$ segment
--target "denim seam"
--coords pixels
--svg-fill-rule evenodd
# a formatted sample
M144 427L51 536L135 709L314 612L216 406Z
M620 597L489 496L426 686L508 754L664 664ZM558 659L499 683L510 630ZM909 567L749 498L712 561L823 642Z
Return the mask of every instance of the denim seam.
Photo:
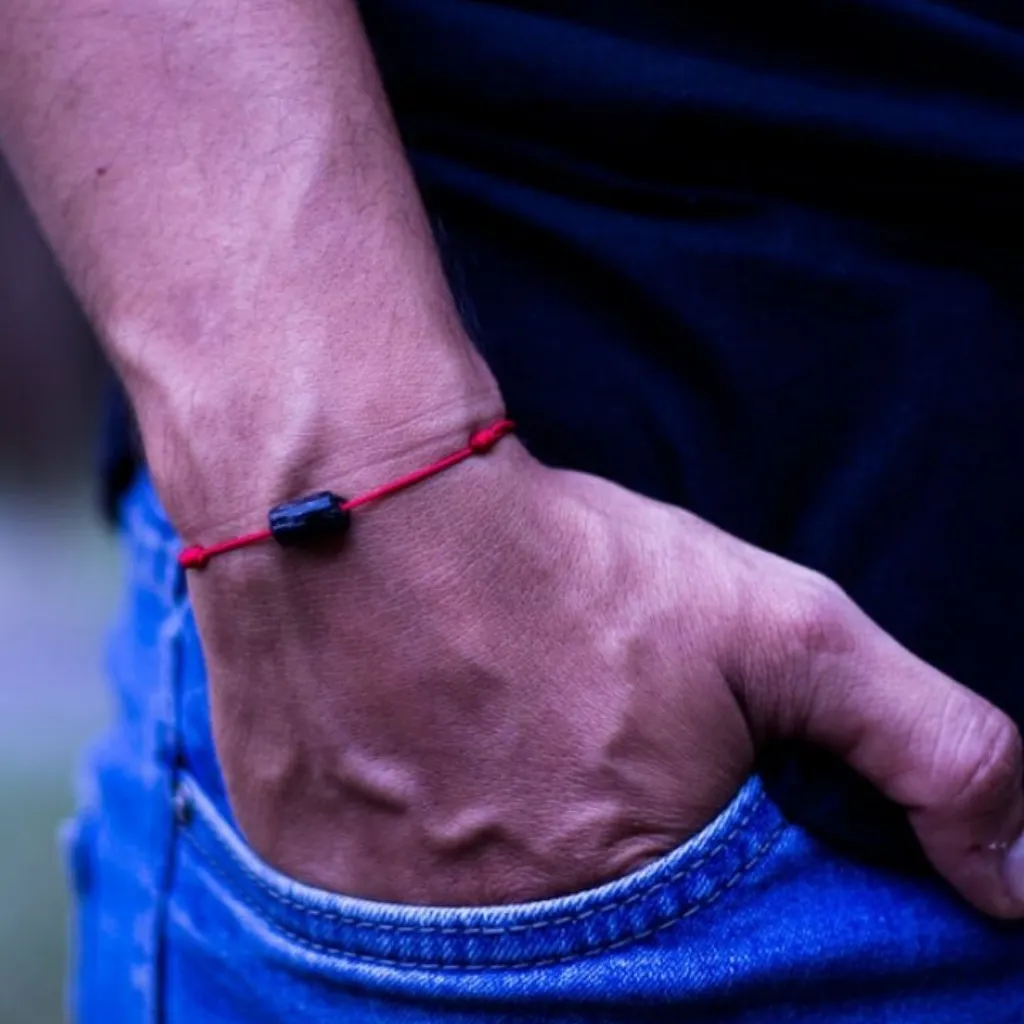
M557 966L607 953L646 939L675 925L711 905L740 881L768 851L789 826L783 821L766 838L722 886L679 914L675 914L653 927L609 943L555 957L523 960L507 963L466 964L402 959L353 952L337 946L330 946L299 935L277 922L272 922L273 927L285 937L314 952L392 967L469 972L506 970ZM206 856L195 839L189 836L189 840L199 851L212 869L230 886L230 880L223 868ZM582 920L582 916L569 919L572 923ZM549 927L555 922L547 922L537 927ZM361 922L370 927L376 927L366 922Z
M549 920L501 927L406 925L393 925L363 920L339 911L321 910L299 902L275 891L246 865L233 850L225 846L220 847L245 875L272 900L309 916L362 929L396 934L484 935L525 933L564 924L579 923L599 914L619 911L650 897L676 883L686 875L701 868L725 846L735 834L743 830L765 800L764 793L759 793L744 817L730 827L714 846L693 862L681 865L664 879L621 900L612 900L576 914L570 914ZM206 860L212 860L211 856L190 836L194 845Z
M165 828L162 877L154 907L156 918L156 936L153 965L155 999L154 1021L159 1024L166 1021L168 1004L167 945L167 923L178 850L176 840L178 825L173 808L173 796L177 787L179 752L183 738L181 732L182 646L189 608L186 600L178 599L161 622L158 641L160 652L159 672L160 684L159 702L153 723L157 731L156 740L166 794L170 799L164 810ZM159 749L166 735L173 737L173 749Z

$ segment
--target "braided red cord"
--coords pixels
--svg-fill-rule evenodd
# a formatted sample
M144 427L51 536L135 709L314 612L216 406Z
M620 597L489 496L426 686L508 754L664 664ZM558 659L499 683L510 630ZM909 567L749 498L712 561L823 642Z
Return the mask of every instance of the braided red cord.
M502 419L471 434L466 446L430 464L342 503L340 507L347 512L375 502L408 488L451 467L476 455L486 454L505 436L515 430L515 424L510 419ZM273 536L270 529L265 528L205 546L195 545L183 549L178 556L179 565L185 569L202 569L215 556L269 540Z

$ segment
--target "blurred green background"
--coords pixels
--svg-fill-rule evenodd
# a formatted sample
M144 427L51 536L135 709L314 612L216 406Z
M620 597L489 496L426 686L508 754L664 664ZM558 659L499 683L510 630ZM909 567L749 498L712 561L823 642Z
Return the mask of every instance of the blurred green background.
M107 713L102 667L103 633L117 598L118 564L114 539L99 517L94 465L101 373L100 361L87 328L4 168L0 163L0 1024L49 1024L63 1019L67 901L56 837L59 823L73 807L73 768L85 743L101 729Z

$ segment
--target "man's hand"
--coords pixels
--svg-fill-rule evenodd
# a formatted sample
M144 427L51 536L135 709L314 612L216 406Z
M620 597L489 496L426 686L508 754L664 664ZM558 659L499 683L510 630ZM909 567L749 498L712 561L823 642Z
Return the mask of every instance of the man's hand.
M933 864L974 904L996 915L1023 915L1024 901L1012 894L1005 852L1024 826L1019 735L1005 715L899 647L823 577L746 545L694 517L592 477L544 468L508 439L496 451L358 516L345 550L320 558L264 550L225 557L191 580L209 667L218 750L239 824L260 854L292 876L329 889L383 900L439 904L518 901L564 893L620 875L665 852L706 824L742 784L759 744L770 737L801 736L829 746L905 806Z
M218 748L240 823L261 853L298 877L352 893L425 902L511 900L565 891L627 871L699 828L735 791L763 738L797 734L831 747L906 806L935 865L977 905L995 914L1024 914L1007 887L1006 851L1024 825L1018 735L1007 718L898 647L823 579L751 548L686 515L586 477L543 469L509 440L490 457L468 463L362 516L341 555L286 558L272 547L217 560L192 586L210 672ZM464 442L468 427L501 411L493 380L461 329L353 0L205 0L27 0L0 4L0 140L134 402L150 468L178 531L194 542L258 524L263 509L287 496L330 484L361 488Z

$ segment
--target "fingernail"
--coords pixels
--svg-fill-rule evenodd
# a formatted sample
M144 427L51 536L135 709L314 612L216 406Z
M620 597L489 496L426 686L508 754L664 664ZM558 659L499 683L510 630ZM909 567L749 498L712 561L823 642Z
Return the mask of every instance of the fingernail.
M1004 878L1007 886L1013 897L1020 906L1024 909L1024 834L1009 847L1004 860Z

